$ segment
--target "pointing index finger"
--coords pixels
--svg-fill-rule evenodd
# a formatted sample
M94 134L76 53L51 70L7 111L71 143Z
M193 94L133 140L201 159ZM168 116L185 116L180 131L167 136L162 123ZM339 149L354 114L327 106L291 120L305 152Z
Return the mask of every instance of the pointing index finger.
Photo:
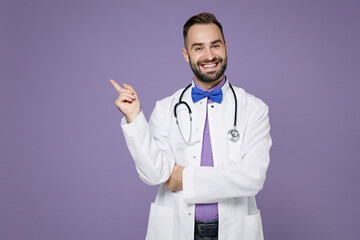
M113 85L115 89L119 92L121 89L120 85L114 80L112 79L110 79L111 84Z

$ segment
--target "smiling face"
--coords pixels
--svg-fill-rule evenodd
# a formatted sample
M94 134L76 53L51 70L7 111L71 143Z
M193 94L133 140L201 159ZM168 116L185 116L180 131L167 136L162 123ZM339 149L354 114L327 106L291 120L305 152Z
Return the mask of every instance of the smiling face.
M188 32L186 42L186 48L182 49L185 60L190 63L191 68L193 71L195 80L199 83L215 83L215 84L221 80L226 69L227 63L227 48L220 30L215 24L211 23L212 24L195 24L191 26Z

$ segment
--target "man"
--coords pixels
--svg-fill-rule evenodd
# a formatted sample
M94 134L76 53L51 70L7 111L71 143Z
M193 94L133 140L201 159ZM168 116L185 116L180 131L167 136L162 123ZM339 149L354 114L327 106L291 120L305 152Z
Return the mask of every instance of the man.
M184 41L183 55L194 73L194 78L190 88L181 89L169 97L158 101L148 123L141 110L139 99L134 89L129 85L124 84L122 89L113 79L109 80L120 94L115 104L125 116L121 123L126 141L140 177L146 183L152 185L160 184L156 199L151 205L146 240L186 240L195 239L258 240L263 239L261 217L256 205L255 196L263 186L269 162L269 152L271 145L270 129L267 105L257 98L247 93L241 88L232 87L224 74L227 64L227 49L221 25L213 14L203 13L191 17L185 24L183 29Z

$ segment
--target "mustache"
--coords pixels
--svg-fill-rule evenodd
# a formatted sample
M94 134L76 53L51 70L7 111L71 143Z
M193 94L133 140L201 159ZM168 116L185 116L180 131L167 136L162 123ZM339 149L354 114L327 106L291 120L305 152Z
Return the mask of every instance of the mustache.
M212 59L210 60L207 59L205 60L200 60L196 63L199 65L213 62L218 62L222 63L223 61L224 60L220 57L217 56Z

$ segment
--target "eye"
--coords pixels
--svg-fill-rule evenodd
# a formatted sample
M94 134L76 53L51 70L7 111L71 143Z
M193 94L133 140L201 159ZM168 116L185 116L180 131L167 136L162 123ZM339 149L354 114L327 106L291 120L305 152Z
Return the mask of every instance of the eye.
M194 49L196 50L194 51L198 52L202 50L202 48L198 47Z
M221 45L214 45L213 48L218 49L220 46Z

